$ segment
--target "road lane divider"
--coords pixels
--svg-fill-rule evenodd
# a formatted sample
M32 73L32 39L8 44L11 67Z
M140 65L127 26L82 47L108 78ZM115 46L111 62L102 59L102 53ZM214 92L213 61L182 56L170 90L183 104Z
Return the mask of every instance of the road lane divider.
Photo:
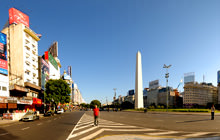
M0 134L0 136L6 135L10 133L2 133L4 134Z
M25 130L31 128L29 127L24 127L26 128L22 128L21 130Z

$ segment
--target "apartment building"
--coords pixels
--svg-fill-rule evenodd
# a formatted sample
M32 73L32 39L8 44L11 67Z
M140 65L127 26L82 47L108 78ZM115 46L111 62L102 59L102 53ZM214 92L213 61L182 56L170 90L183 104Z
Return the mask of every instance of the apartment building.
M3 29L2 32L6 34L7 36L8 59L9 84L10 96L17 97L18 97L18 100L24 100L29 101L29 104L31 104L33 100L31 99L38 97L38 93L40 92L41 88L39 85L38 66L38 42L40 39L34 31L33 31L28 27L21 23L17 23L19 24L11 24Z
M218 99L217 94L217 87L214 86L210 83L196 83L192 82L190 83L186 83L184 86L184 91L183 102L184 106L190 106L188 107L195 105L206 106L208 102L209 103L212 103L217 104Z

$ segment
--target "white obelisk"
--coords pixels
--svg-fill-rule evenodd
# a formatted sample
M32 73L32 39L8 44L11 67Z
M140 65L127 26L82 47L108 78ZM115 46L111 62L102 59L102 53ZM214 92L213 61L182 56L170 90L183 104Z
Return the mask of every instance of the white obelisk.
M143 87L142 72L142 66L141 57L141 53L138 51L136 55L136 73L135 88L135 109L139 108L143 108Z

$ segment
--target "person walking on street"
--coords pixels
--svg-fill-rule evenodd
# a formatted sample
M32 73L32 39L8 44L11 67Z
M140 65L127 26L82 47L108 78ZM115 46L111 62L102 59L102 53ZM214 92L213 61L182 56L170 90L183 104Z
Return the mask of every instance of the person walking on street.
M214 120L214 114L215 110L214 103L211 108L211 120Z
M98 122L99 112L99 107L98 109L96 104L94 110L93 108L94 116L94 126L98 126Z

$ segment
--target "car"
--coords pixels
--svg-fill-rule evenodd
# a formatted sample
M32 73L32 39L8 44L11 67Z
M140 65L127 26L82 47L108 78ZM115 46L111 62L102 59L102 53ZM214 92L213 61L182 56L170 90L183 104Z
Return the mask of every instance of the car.
M39 116L38 116L36 111L29 111L19 120L22 121L28 121L39 120Z
M51 116L52 115L53 116L54 115L54 111L50 110L49 110L45 112L44 115L45 116Z
M57 112L57 114L61 114L64 113L64 109L60 108L62 109L58 109Z

